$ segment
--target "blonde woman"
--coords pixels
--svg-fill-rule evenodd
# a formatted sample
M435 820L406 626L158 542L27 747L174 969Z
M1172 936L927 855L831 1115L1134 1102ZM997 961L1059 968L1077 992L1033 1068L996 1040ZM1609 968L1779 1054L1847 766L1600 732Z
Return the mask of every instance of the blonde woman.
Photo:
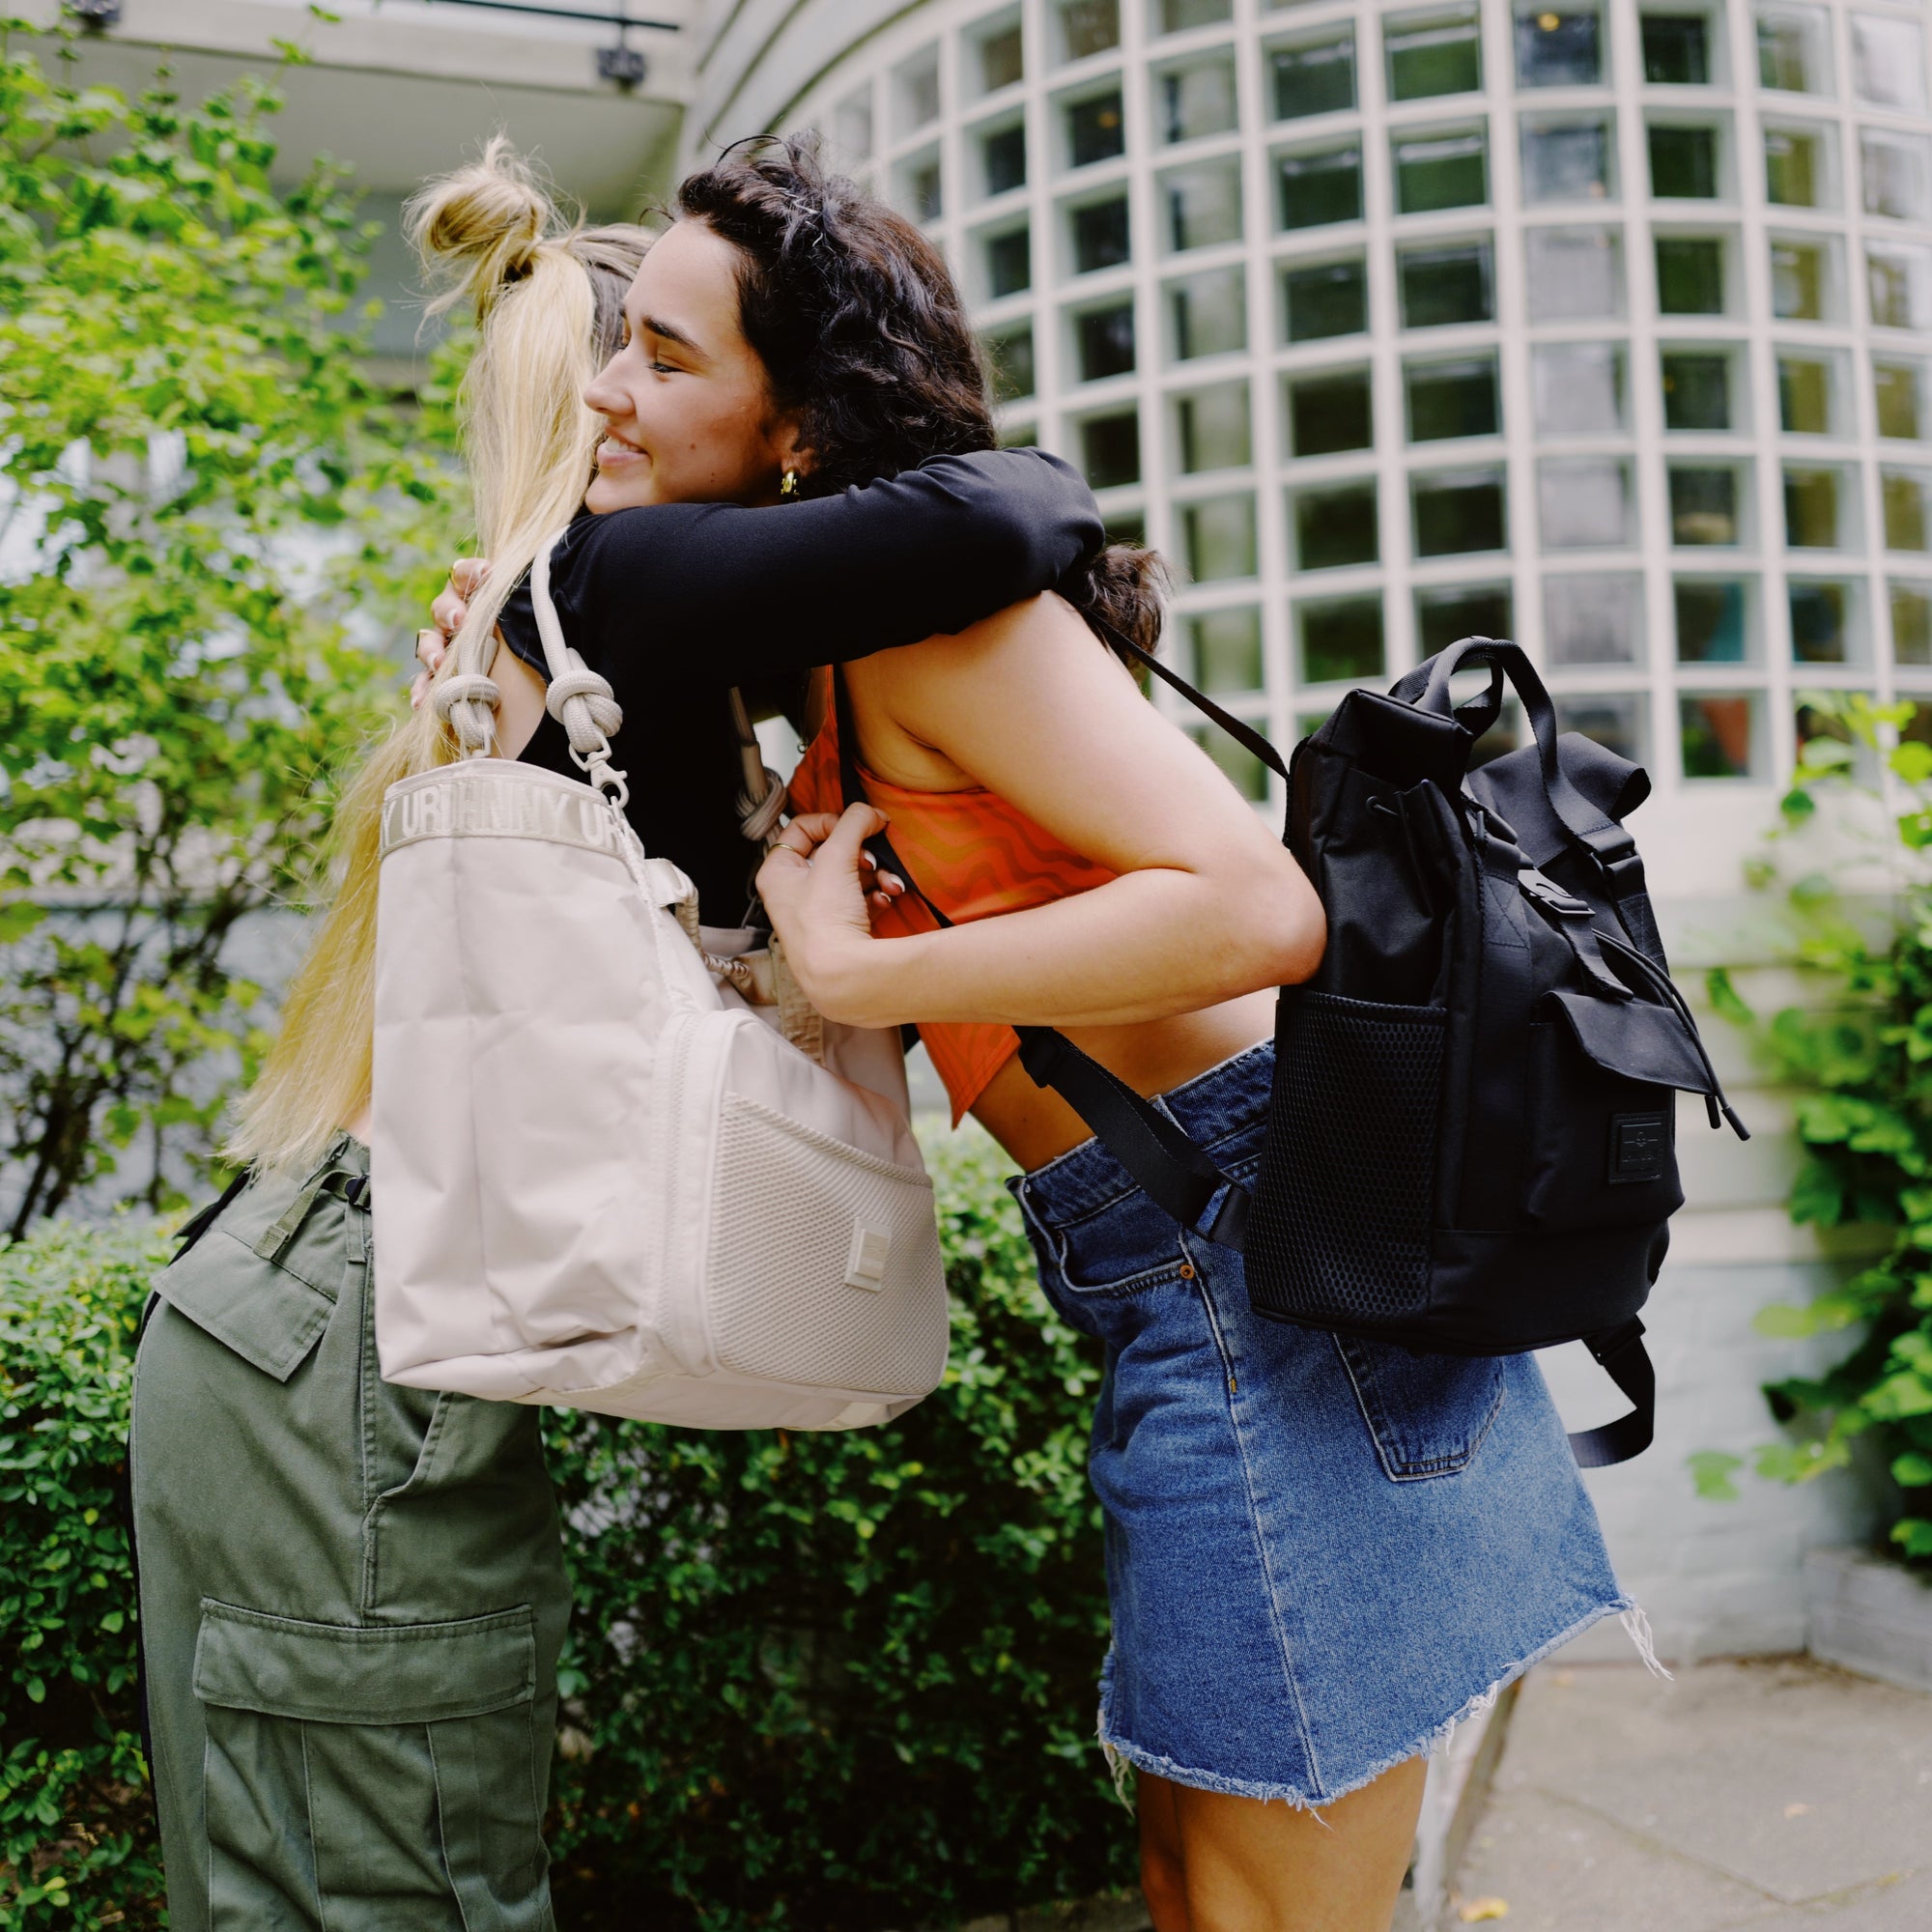
M373 755L343 801L337 899L288 1002L280 1043L246 1103L232 1152L244 1171L158 1281L137 1358L131 1463L146 1679L172 1926L179 1932L248 1927L533 1932L553 1925L542 1828L569 1591L534 1409L390 1387L378 1375L371 1317L371 1187L367 1149L378 813L387 784L456 754L445 687ZM1101 531L1086 486L1051 459L1016 452L965 454L812 506L671 505L625 513L641 578L625 680L635 823L695 875L713 923L737 922L755 851L739 837L733 803L740 766L726 695L731 684L951 631L1058 582L1096 549ZM476 596L467 622L487 637L516 577L584 498L602 428L580 395L618 343L623 297L649 241L639 228L565 229L515 158L494 143L482 162L430 186L412 208L412 235L449 303L469 299L482 330L469 379L467 434L479 539L501 574ZM549 764L568 755L537 674L502 653L498 751ZM886 591L867 612L822 611L825 587L863 576ZM703 650L663 647L664 617L704 614ZM777 410L755 427L776 460L796 431ZM761 459L745 504L779 493Z

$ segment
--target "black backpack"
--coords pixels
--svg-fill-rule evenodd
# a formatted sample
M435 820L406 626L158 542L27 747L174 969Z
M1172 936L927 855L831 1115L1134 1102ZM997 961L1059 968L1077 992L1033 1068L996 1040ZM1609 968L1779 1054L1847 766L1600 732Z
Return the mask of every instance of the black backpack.
M1550 698L1520 645L1468 639L1417 667L1385 695L1354 690L1284 766L1270 743L1121 637L1111 638L1290 781L1287 842L1314 884L1328 918L1327 951L1312 980L1281 990L1269 1125L1252 1193L1229 1179L1168 1116L1049 1028L1021 1028L1021 1059L1034 1080L1062 1094L1151 1198L1182 1224L1243 1251L1249 1301L1259 1315L1441 1354L1508 1354L1581 1339L1634 1405L1630 1415L1570 1438L1578 1463L1598 1467L1638 1455L1653 1437L1655 1379L1637 1318L1666 1252L1669 1216L1683 1204L1673 1142L1677 1091L1695 1093L1744 1139L1689 1011L1668 976L1634 840L1621 822L1650 792L1643 771L1581 735L1558 732ZM1534 743L1468 771L1471 748L1501 714L1506 682L1516 687ZM1451 703L1453 673L1488 667L1489 690L1458 708Z

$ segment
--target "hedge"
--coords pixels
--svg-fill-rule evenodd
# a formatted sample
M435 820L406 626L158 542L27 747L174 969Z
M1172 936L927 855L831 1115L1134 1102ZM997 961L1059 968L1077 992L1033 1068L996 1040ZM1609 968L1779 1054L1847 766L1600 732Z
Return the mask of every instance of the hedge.
M840 1435L697 1435L552 1411L549 1448L565 1513L578 1608L560 1671L563 1710L551 1826L559 1923L575 1932L642 1923L696 1932L858 1932L952 1921L1131 1881L1132 1834L1093 1740L1095 1678L1107 1636L1098 1514L1084 1479L1087 1420L1099 1369L1094 1352L1045 1307L996 1151L970 1133L944 1142L936 1162L952 1308L952 1358L945 1388L892 1428ZM99 1229L55 1224L0 1252L0 1931L163 1924L150 1806L134 1726L132 1584L118 1511L134 1326L149 1279L169 1246L152 1223Z

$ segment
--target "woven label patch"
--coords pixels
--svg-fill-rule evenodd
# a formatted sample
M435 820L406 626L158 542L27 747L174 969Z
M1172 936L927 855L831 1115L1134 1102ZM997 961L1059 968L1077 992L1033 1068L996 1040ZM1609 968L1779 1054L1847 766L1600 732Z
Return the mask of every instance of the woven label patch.
M1611 1119L1610 1151L1607 1179L1611 1184L1652 1181L1662 1178L1670 1145L1670 1119L1664 1112L1615 1115Z
M877 1293L882 1289L891 1246L891 1237L889 1232L859 1225L855 1227L844 1281L847 1286Z

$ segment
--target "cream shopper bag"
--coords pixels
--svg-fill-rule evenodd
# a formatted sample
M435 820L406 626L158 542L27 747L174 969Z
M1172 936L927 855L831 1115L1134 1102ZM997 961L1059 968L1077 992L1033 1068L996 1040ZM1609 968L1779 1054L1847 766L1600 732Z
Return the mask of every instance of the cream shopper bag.
M548 547L530 581L551 678L548 697L588 782L489 754L496 688L479 669L463 669L438 689L466 747L464 759L394 784L384 803L376 965L372 1160L377 1340L384 1377L402 1384L708 1428L849 1428L890 1419L934 1389L945 1369L948 1321L931 1185L905 1116L897 1041L825 1026L825 1048L898 1099L843 1077L781 1037L778 1005L753 1006L770 964L701 952L694 887L668 860L647 857L624 814L625 779L611 767L608 736L622 721L607 686L565 645L550 594ZM720 952L742 951L742 935L718 935Z

